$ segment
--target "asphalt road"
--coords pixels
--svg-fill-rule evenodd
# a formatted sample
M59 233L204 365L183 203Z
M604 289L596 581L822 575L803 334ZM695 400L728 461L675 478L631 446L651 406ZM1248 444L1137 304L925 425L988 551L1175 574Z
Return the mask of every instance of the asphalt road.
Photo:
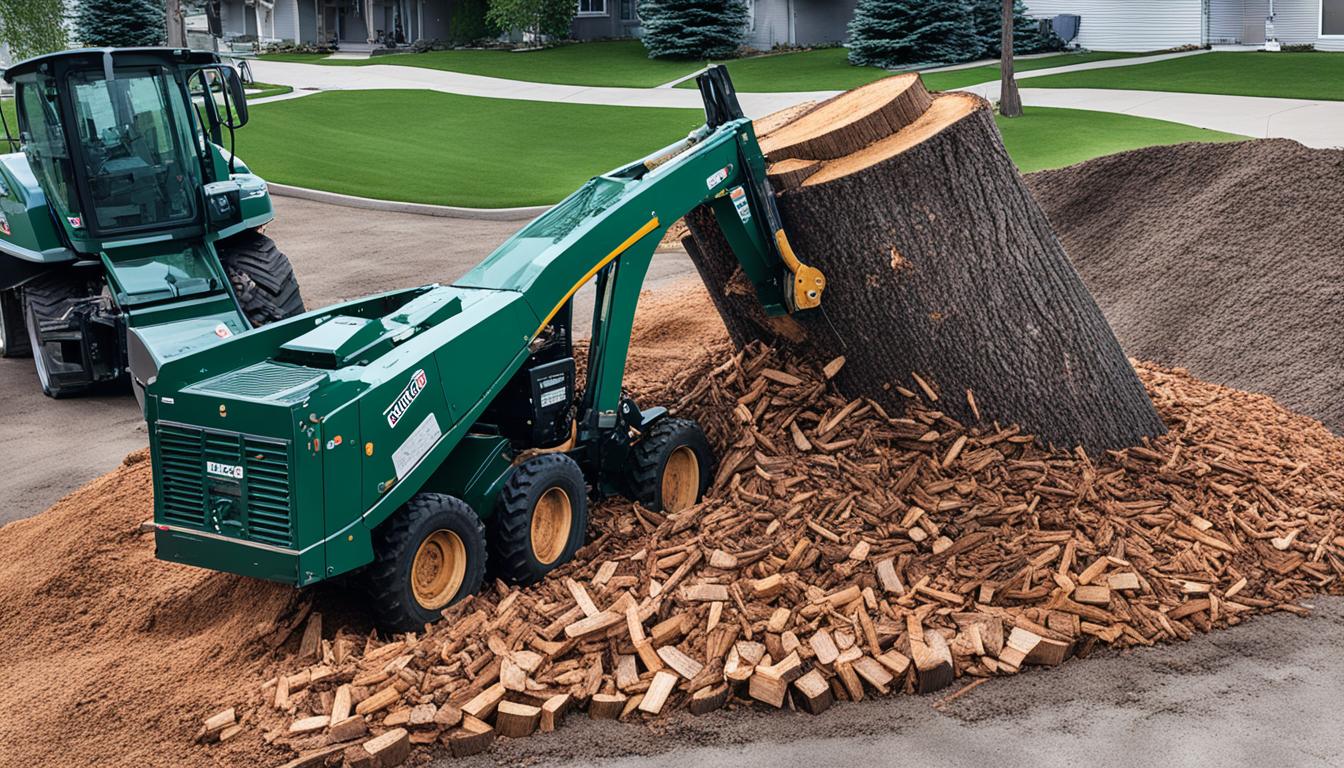
M434 282L449 282L461 275L522 226L521 222L473 221L352 209L290 198L275 198L277 217L267 232L292 260L309 310L376 292ZM82 484L115 467L126 454L146 445L146 433L136 401L129 393L55 401L42 395L30 359L0 359L0 445L6 449L0 486L0 524L36 514ZM686 254L670 250L656 255L646 285L653 290L668 281L694 272ZM591 308L591 292L580 292L576 300L576 331L586 334Z

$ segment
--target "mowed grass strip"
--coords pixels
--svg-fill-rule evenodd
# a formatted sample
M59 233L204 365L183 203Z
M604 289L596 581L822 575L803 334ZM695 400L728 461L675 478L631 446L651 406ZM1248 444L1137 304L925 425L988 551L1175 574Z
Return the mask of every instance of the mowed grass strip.
M264 56L262 60L342 66L397 65L410 66L530 82L615 87L654 87L677 79L704 67L700 61L650 60L643 46L638 40L613 41L570 44L533 51L480 50L455 50L383 55L360 60L327 59L323 54L272 54Z
M270 181L380 199L487 208L550 204L562 199L588 179L682 138L705 119L699 110L610 107L483 98L416 90L328 92L259 106L251 111L251 123L238 133L238 153L254 171Z
M1025 88L1100 88L1307 99L1344 100L1344 52L1213 52L1204 54L1126 67L1050 75L1023 81L1020 85Z
M1201 141L1214 142L1245 140L1249 137L1204 129L1177 123L1113 113L1027 106L1023 117L1011 118L996 117L1005 145L1021 173L1063 167L1101 156L1149 146Z

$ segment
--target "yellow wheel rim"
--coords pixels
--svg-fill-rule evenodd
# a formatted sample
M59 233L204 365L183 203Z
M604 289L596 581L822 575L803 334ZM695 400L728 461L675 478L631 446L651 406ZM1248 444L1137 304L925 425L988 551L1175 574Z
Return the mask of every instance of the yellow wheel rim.
M557 561L565 549L570 537L572 522L572 503L566 492L561 487L552 487L543 494L534 507L531 522L531 546L535 560L544 565L549 565Z
M671 453L664 466L661 487L662 509L667 512L678 512L696 504L700 486L700 469L698 459L693 450L686 446L680 446Z
M447 606L457 594L464 580L467 560L464 542L454 531L441 529L433 532L422 542L416 552L411 569L411 584L415 599L423 607L429 610L436 610Z

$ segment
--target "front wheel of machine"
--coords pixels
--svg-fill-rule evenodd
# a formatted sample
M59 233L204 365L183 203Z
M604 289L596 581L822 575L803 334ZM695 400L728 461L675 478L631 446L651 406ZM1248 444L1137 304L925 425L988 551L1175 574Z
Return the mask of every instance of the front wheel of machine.
M572 558L575 552L584 542L587 525L587 492L585 479L577 463L566 454L556 453L534 457L517 466L501 492L491 525L490 542L497 575L509 584L530 585Z
M439 621L442 610L460 599L478 591L484 578L486 561L484 528L479 518L467 504L451 496L434 493L419 493L374 532L375 560L368 573L373 609L378 626L386 632L420 631L425 624Z
M253 327L259 327L303 313L305 309L299 286L290 261L269 237L254 231L246 231L220 242L216 247L222 264L243 310Z
M701 427L691 419L663 418L654 424L632 450L628 480L632 497L646 508L658 512L678 512L700 502L713 476L715 460L712 449Z

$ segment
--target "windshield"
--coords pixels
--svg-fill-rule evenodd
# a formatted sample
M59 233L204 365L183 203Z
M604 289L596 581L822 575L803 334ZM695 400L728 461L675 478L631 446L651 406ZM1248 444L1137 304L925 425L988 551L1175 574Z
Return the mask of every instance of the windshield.
M53 204L65 215L78 218L79 206L74 196L69 180L73 174L63 132L56 92L47 79L17 83L17 94L23 149L39 182Z
M169 75L148 70L117 70L112 81L106 80L100 71L75 71L68 76L83 171L89 187L91 225L101 231L122 230L186 222L195 218L198 168L191 148L187 108L176 80Z

